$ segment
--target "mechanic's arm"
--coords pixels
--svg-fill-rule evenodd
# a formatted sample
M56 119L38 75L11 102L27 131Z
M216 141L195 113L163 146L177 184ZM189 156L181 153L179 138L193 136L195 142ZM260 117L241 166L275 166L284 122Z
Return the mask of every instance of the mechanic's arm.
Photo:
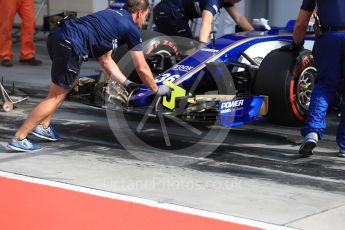
M312 11L308 11L301 9L299 13L298 17L295 24L293 35L293 42L298 45L300 45L302 42L303 44L305 33L306 33L310 18L313 12Z
M136 70L142 82L147 86L154 92L156 92L158 91L158 87L155 81L152 73L151 70L146 61L144 55L142 51L130 51L131 56Z
M213 18L213 14L209 11L207 10L203 10L202 15L202 19L199 36L199 41L203 43L207 43L209 39L209 36L211 31Z
M121 84L123 84L126 80L127 79L120 70L117 65L112 58L112 51L110 51L105 54L99 57L98 60L101 65L108 75L115 81Z
M237 6L232 6L225 8L229 15L231 16L238 26L239 26L245 31L252 31L254 30L253 26L249 23L248 19L244 16L242 16L236 7Z

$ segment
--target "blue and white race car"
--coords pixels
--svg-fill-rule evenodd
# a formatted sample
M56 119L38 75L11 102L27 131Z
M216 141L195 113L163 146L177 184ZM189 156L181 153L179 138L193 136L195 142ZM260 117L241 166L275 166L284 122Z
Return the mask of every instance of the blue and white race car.
M316 75L316 69L311 51L314 41L314 35L308 35L304 44L305 49L298 54L282 51L279 48L290 43L292 39L291 28L275 28L264 32L260 31L248 32L226 35L214 40L202 48L190 55L181 57L180 51L187 42L179 42L176 38L164 36L157 36L151 32L144 32L144 48L148 62L152 70L156 75L157 85L166 84L174 89L171 98L163 98L158 100L147 87L140 88L130 94L123 106L124 110L135 113L145 113L150 106L154 104L154 109L149 112L153 114L158 111L189 121L217 121L220 125L231 127L253 122L267 118L272 122L287 125L298 125L304 121L308 110L313 83ZM123 55L125 49L120 48L115 54L115 58L124 72L131 80L139 81L130 60Z

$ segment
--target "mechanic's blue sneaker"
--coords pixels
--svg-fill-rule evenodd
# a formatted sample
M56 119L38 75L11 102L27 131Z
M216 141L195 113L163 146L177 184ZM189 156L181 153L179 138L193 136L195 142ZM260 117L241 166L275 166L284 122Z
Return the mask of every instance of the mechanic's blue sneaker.
M30 141L26 138L22 140L17 140L17 138L15 137L11 140L12 141L8 143L7 147L12 150L23 152L34 151L38 151L42 149L40 145L39 144L35 144Z
M50 125L49 126L46 130L43 126L44 125L39 125L34 129L32 130L32 134L36 136L37 137L51 141L56 141L60 138L59 137L57 133L54 128Z
M305 136L305 137L304 141L301 146L299 150L299 154L301 154L303 156L309 156L313 154L313 151L314 149L317 145L318 140L318 136L317 133L313 132L310 133Z
M345 150L344 149L340 149L338 155L340 157L345 157Z

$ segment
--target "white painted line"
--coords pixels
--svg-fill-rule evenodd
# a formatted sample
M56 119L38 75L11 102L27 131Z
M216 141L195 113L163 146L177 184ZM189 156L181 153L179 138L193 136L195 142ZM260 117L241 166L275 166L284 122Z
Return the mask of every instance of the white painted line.
M93 189L69 184L47 180L38 178L21 175L7 172L0 171L0 184L1 182L1 177L32 183L42 185L84 193L101 197L113 199L128 202L134 203L151 207L187 214L224 221L232 223L235 223L258 228L272 230L296 230L296 229L284 226L275 225L257 221L238 217L221 214L177 205L166 203L160 203L156 201L125 195Z

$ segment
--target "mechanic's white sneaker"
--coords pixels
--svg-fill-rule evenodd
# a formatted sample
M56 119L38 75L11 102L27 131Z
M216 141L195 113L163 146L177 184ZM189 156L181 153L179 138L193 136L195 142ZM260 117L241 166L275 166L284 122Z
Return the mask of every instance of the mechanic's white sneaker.
M33 143L28 139L26 138L22 140L18 140L18 139L14 137L8 144L7 147L8 148L15 151L24 152L29 152L29 151L33 152L38 151L42 149L40 145L38 144Z
M340 149L338 155L340 157L345 157L345 150L344 149Z
M305 137L304 141L301 146L299 150L299 154L306 157L312 155L313 153L314 148L317 146L318 138L318 137L317 133L313 132L310 133L305 136Z
M41 125L37 125L32 131L32 134L36 136L37 137L51 141L55 141L59 140L59 137L57 133L53 127L51 125L46 129L40 124Z

